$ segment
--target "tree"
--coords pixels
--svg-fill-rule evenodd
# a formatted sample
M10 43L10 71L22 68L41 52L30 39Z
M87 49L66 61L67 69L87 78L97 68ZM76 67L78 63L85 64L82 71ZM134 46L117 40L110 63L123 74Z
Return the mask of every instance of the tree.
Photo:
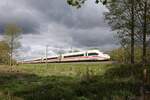
M134 54L135 51L134 46L135 42L137 42L137 44L140 48L141 44L140 42L142 42L142 53L143 53L142 57L143 61L142 62L144 66L142 67L145 67L143 73L144 73L143 77L144 79L143 83L144 83L142 87L147 83L147 69L145 65L146 63L147 49L147 43L146 39L148 31L149 27L150 29L149 23L150 25L150 21L148 20L150 15L150 5L148 1L149 0L117 0L116 2L109 5L106 7L110 10L109 11L106 15L110 25L115 29L113 30L117 30L119 34L121 40L127 40L122 36L126 36L126 38L130 37L131 39L131 63L134 63L134 61L133 59L135 58L133 54ZM127 45L128 45L128 42L124 41L122 42ZM137 53L140 54L140 52ZM123 2L118 2L121 1ZM131 36L130 34L131 31ZM135 38L136 35L136 40Z
M20 43L19 40L21 33L20 35L21 31L21 30L17 25L13 24L8 24L7 26L6 24L5 31L5 40L8 44L10 47L9 56L10 54L9 63L11 67L12 65L12 63L13 55L16 49L20 47Z
M108 4L110 5L107 5L107 7L109 10L109 12L105 13L106 17L106 20L108 20L108 24L113 28L111 29L117 31L118 35L118 40L119 38L120 44L124 47L128 47L129 44L131 44L130 52L131 56L130 55L131 61L131 63L134 63L134 55L135 39L135 35L137 34L135 34L137 30L134 29L136 28L135 25L136 18L135 16L136 6L137 2L134 0L117 0L115 1Z
M9 52L10 48L8 44L4 41L0 41L0 64L8 64L9 62L8 58L9 60Z
M148 20L148 16L149 18L150 16L149 12L150 13L149 9L150 11L150 3L146 0L142 1L144 2L140 2L143 4L140 5L139 6L142 10L142 5L143 5L143 58L142 56L143 60L144 67L145 65L147 61L146 62L147 54L147 48L146 50L147 46L147 40L146 42L147 38L146 40L148 33L148 26L150 29L149 23L150 25L150 20Z
M132 22L131 27L131 63L135 64L134 63L134 43L135 45L134 41L134 37L135 33L134 34L135 30L135 14L134 16L135 12L134 10L135 8L135 0L131 0L131 6L132 4L131 10L132 14L131 12L131 24Z
M75 7L79 8L83 5L82 4L86 3L84 2L88 0L67 0L67 3L72 6L76 6ZM96 2L97 4L101 2L102 3L105 5L107 2L112 1L116 1L114 0L95 0L95 4Z
M150 24L149 20L150 12L149 14L150 9L149 2L145 8L147 1L146 3L144 2L148 0L132 0L134 1L128 0L115 0L117 1L110 4L106 6L109 10L108 14L107 12L106 15L106 19L107 19L109 24L112 28L113 30L117 30L118 34L118 39L119 39L122 46L125 47L130 44L131 44L131 56L132 60L134 57L134 55L132 55L134 51L134 45L142 46L143 44L143 59L145 57L146 60L146 53L145 54L144 52L146 52L146 47L147 41L146 42L147 33L150 31L148 30L150 26L147 24ZM135 62L133 60L131 62ZM123 2L120 2L121 1Z
M147 42L148 33L150 32L149 27L150 29L150 18L149 20L150 16L150 2L147 1L149 0L137 0L138 2L136 8L136 12L135 16L137 19L135 23L137 26L137 28L140 30L137 32L137 36L140 38L138 38L141 43L138 44L139 46L140 44L143 49L143 57L142 55L143 64L147 63L146 62L147 50L146 52L147 48L147 46L148 40Z

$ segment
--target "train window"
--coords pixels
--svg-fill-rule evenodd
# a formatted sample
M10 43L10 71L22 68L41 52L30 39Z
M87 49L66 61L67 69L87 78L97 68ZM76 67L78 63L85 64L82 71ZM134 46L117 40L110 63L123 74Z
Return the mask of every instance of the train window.
M99 54L97 53L88 53L88 56L97 56Z
M77 54L79 55L74 55L64 56L64 58L73 57L77 57L84 56L84 54Z
M56 57L52 57L54 58L47 58L47 60L56 59L58 58Z
M47 58L47 60L56 59L58 58L56 57L52 57L54 58ZM46 60L46 58L42 59L45 60Z
M36 61L40 61L42 59L36 59L38 60L33 60Z

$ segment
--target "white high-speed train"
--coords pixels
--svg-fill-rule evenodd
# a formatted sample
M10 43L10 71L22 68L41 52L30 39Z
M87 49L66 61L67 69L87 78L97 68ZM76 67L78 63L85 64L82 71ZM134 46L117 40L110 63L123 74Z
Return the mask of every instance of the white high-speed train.
M53 62L76 62L80 61L78 62L83 61L105 61L110 60L110 56L107 54L105 54L103 53L98 50L89 50L87 51L76 52L70 53L62 54L58 56L49 57L42 59L44 58L41 58L33 60L26 61L23 63L41 63L50 62L48 63Z

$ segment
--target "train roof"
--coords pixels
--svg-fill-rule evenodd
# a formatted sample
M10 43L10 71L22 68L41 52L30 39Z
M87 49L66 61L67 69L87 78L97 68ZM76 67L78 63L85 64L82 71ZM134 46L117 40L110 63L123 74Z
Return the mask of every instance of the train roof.
M74 52L70 53L62 54L63 56L74 55L83 54L87 52L87 53L91 53L95 52L98 53L103 53L98 50L85 50L87 51Z
M85 52L101 52L102 53L100 50L88 50Z
M85 52L86 51L82 51L78 52L75 52L62 54L63 56L72 55L84 54Z

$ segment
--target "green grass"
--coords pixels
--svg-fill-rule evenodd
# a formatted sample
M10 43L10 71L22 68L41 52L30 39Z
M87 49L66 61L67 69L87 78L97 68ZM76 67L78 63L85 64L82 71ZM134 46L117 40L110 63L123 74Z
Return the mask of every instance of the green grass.
M77 63L70 64L64 63L60 64L58 63L54 63L52 64L48 64L48 68L45 64L35 64L21 65L17 67L17 68L26 72L29 73L35 74L39 76L49 76L53 75L58 76L69 76L73 77L77 76L81 74L85 74L87 70L87 67L89 71L96 75L99 75L104 73L106 69L107 70L109 67L109 66L105 64L99 64L95 63L94 65L94 63L90 64L91 63L85 64L77 64L79 63L75 64Z
M120 64L114 65L109 64L89 63L85 64L79 63L75 63L69 64L65 63L57 64L59 63L54 63L52 64L48 64L48 67L44 64L29 64L10 67L5 65L1 65L0 68L0 100L103 100L103 99L107 100L108 97L113 96L121 97L124 96L138 95L139 91L139 88L141 84L142 72L142 67L139 65L133 65L135 66L127 65L118 65Z

